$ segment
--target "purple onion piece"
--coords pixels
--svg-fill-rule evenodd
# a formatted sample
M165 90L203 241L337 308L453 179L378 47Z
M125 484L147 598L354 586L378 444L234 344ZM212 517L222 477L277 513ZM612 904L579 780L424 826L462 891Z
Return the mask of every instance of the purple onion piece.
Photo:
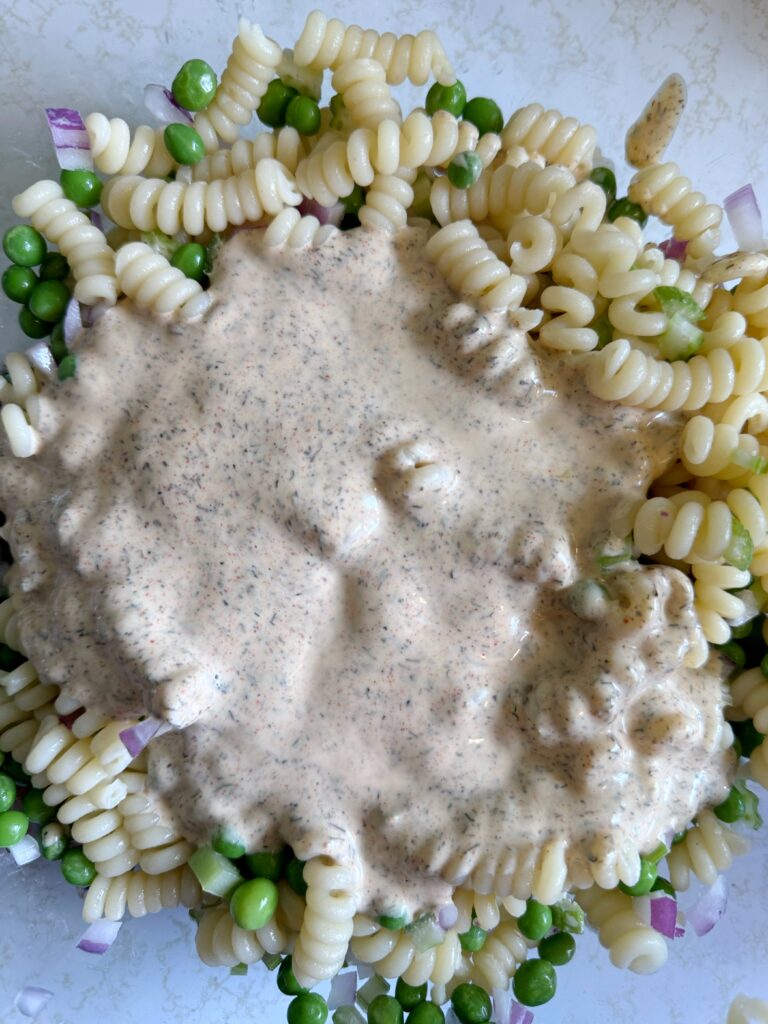
M44 988L36 986L26 986L17 993L14 1002L14 1007L23 1015L32 1018L36 1017L50 1000L53 996L53 992Z
M41 854L39 846L34 836L27 834L20 841L9 847L9 851L17 866L23 866L39 858Z
M715 882L700 898L688 913L688 918L697 936L701 937L711 931L723 915L726 909L728 892L725 878L720 874Z
M724 208L738 245L740 249L748 251L758 251L764 249L764 238L762 216L752 185L747 184L728 196L724 201Z
M438 912L438 923L442 929L447 930L453 927L456 923L458 919L458 909L453 902L440 908Z
M55 379L57 372L57 368L55 360L51 351L48 345L45 341L38 341L25 350L25 354L32 365L45 379L50 380Z
M80 308L82 319L82 325L86 328L92 327L107 311L110 307L108 304L101 302L89 307L82 303Z
M85 952L101 955L109 949L115 940L122 925L122 921L112 921L101 919L90 925L77 944L77 948Z
M354 1005L357 991L357 973L354 969L343 973L339 973L333 978L327 1000L328 1009L334 1010L341 1006L349 1006Z
M88 217L92 225L103 231L103 220L101 215L97 211L93 210L88 210Z
M667 259L672 259L682 263L686 256L688 246L688 242L678 239L674 236L661 242L658 247Z
M169 723L153 717L148 717L135 725L120 732L118 736L132 757L137 757L154 737L168 731L171 727Z
M652 894L650 902L650 926L669 939L674 939L677 923L677 901L666 893Z
M59 164L62 169L93 169L93 163L89 137L80 113L76 110L68 108L46 108L45 112Z
M146 108L161 124L171 124L176 123L191 124L193 119L191 114L177 103L170 91L162 85L148 84L144 90L144 100Z
M314 200L310 199L304 199L298 208L302 216L315 216L321 225L330 224L339 227L344 217L344 208L343 203L339 202L329 207L323 206Z
M63 335L65 344L69 348L76 335L83 329L83 317L80 303L73 297L69 301L67 305L63 322Z

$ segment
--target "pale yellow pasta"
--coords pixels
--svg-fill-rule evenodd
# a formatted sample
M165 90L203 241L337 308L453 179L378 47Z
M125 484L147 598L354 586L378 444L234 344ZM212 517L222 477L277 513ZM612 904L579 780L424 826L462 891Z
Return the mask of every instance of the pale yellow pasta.
M111 305L117 300L117 285L114 267L115 256L104 235L73 202L66 198L59 183L43 179L32 185L13 199L12 206L17 216L29 218L34 226L50 242L54 243L66 258L76 282L74 295L82 304L91 305L101 302Z
M181 905L191 907L199 905L202 895L200 885L190 869L185 866L163 874L151 876L141 871L132 871L110 878L98 874L88 888L83 905L83 919L89 923L102 918L115 921L122 919L126 913L132 917L142 917L147 914Z
M526 282L521 276L513 274L491 251L486 243L481 239L476 227L469 221L460 221L441 228L427 243L426 254L446 277L452 288L475 299L481 308L516 308L520 306L526 290Z
M290 937L273 922L255 931L239 928L230 915L228 906L225 902L202 912L199 922L196 937L196 949L201 960L211 966L231 966L256 963L268 952L279 953L285 951Z
M730 682L731 706L727 710L727 717L731 720L752 719L754 727L763 734L768 734L768 682L759 667L742 672Z
M693 191L691 181L682 175L676 164L666 163L647 167L637 172L631 180L628 191L629 198L640 205L647 213L655 215L674 229L676 237L688 242L688 255L693 259L710 255L719 242L719 228L722 218L722 209L714 204L708 204L701 193Z
M539 339L546 347L560 351L585 352L592 350L597 344L597 333L588 326L595 317L595 309L591 299L576 289L555 285L545 289L540 296L541 305L551 313L559 313L540 327Z
M364 30L355 25L348 27L337 19L328 19L320 10L309 13L303 30L294 48L294 61L300 67L307 67L317 70L328 68L334 69L354 59L372 57L385 68L387 83L396 85L408 78L416 85L424 85L432 74L442 84L452 84L456 77L438 37L432 31L424 31L415 37L411 35L397 36L388 32L381 35L373 30Z
M238 30L226 67L220 78L214 98L206 108L195 115L193 124L205 144L206 152L210 153L219 148L219 138L230 145L237 140L240 128L249 124L269 83L275 76L277 67L282 57L282 51L278 44L266 37L260 27L241 17Z
M658 970L667 961L668 949L665 939L659 932L642 922L633 909L632 898L618 890L607 891L596 885L589 889L578 893L577 900L583 908L591 925L597 930L600 943L608 950L610 959L614 966L625 968L639 974L650 974Z
M224 179L237 175L254 167L262 159L273 158L294 174L300 161L304 159L310 150L307 138L300 135L293 127L285 126L272 132L261 132L253 139L238 138L229 149L220 150L205 157L193 165L177 172L176 180L187 180L182 174L182 170L188 172L188 181L210 181Z
M592 169L592 159L598 134L589 125L582 125L574 118L564 117L556 110L545 110L541 105L534 103L516 111L505 126L502 137L505 149L521 145L531 156L540 155L550 164L560 164L583 177Z
M366 195L365 203L360 209L358 214L361 226L368 230L382 230L390 232L405 227L407 220L407 210L413 202L414 195L412 185L415 180L416 171L402 167L393 175L376 174Z
M728 565L706 562L695 562L691 568L694 579L694 604L699 622L709 643L720 644L727 642L731 634L730 622L741 623L750 617L743 600L730 591L743 589L749 586L751 579L750 572L737 569Z
M172 314L177 313L185 320L201 316L210 306L213 300L210 291L204 291L198 282L186 277L183 272L172 266L167 259L144 243L133 242L118 250L116 268L120 289L140 307L149 308L158 313Z
M340 65L334 73L332 79L333 87L341 97L352 121L355 125L364 128L375 129L384 120L401 121L401 113L399 105L395 100L386 81L385 68L374 58L358 58Z
M109 119L103 113L93 112L84 119L94 162L97 169L108 175L121 174L145 174L150 177L166 177L177 165L167 150L164 140L164 129L141 125L135 129L132 137L130 126L120 118Z
M728 869L736 855L744 854L749 848L748 841L723 822L719 821L711 810L703 810L697 816L695 824L685 832L685 839L673 845L667 859L670 881L677 891L684 891L689 887L691 873L708 885L712 885L720 873Z
M738 284L732 297L733 309L746 317L750 332L760 339L768 337L768 273L761 277L745 279Z
M724 501L712 501L705 495L695 492L684 492L671 498L655 497L643 502L635 515L632 526L635 547L640 554L654 555L663 549L668 557L675 560L713 561L720 558L730 543L733 533L733 515Z
M303 216L294 208L286 208L277 215L266 230L264 236L264 244L268 246L287 245L292 248L301 248L308 246L315 248L320 247L338 232L337 228L329 224L321 225L317 218L309 215Z
M729 1007L726 1024L768 1024L768 1001L756 998L750 998L743 994L738 994Z
M768 788L768 740L764 739L762 743L754 749L750 757L749 765L754 779L761 784L764 788Z
M359 895L357 869L344 866L325 856L309 859L304 868L304 877L307 884L305 913L293 953L293 971L300 984L310 985L335 975L343 964L352 931Z
M489 934L481 950L473 955L470 970L471 981L489 989L498 988L506 989L511 978L521 963L527 959L528 947L526 941L519 931L515 922L511 920L505 920Z

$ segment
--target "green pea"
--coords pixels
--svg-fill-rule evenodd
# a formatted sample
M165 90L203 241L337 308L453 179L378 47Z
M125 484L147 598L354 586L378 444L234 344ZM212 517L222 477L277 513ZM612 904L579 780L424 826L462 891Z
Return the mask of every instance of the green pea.
M76 376L77 368L77 356L73 354L68 354L61 361L58 368L58 379L62 381Z
M185 62L176 75L172 83L171 90L174 98L179 105L189 111L199 111L205 109L214 98L217 88L217 77L212 67L205 60L194 58Z
M728 796L718 805L714 809L715 815L721 820L727 823L731 823L739 820L744 817L745 811L745 802L742 794L735 786L730 789Z
M681 831L674 834L671 841L671 845L673 846L677 845L685 840L687 832L687 828Z
M273 882L278 882L283 875L286 861L286 854L284 850L277 852L264 851L246 856L246 864L250 872L254 877L268 879Z
M752 719L740 722L735 722L731 723L735 735L738 739L741 745L741 756L745 758L749 758L754 750L764 741L764 735L755 728Z
M94 172L86 169L75 169L73 170L62 170L60 177L61 186L65 196L79 207L91 207L97 205L100 201L102 189L102 182Z
M315 993L306 992L296 996L289 1005L287 1012L288 1024L324 1024L328 1016L328 1007L323 997Z
M451 1003L453 1010L461 1024L483 1024L491 1019L492 1006L490 997L483 987L470 983L463 983L454 990L451 997Z
M70 267L66 258L59 252L49 252L44 258L40 266L40 280L44 281L54 280L63 281L70 275Z
M527 902L526 910L518 920L518 927L523 936L535 942L540 940L552 929L552 912L550 907L540 903L531 897Z
M17 787L13 779L4 773L0 775L0 813L4 813L12 808L16 798Z
M266 91L261 100L257 112L258 118L268 127L276 128L284 126L286 122L286 113L289 103L299 95L296 89L284 83L278 78L271 81L267 87Z
M344 208L346 215L358 216L357 215L365 200L365 194L360 186L356 184L350 194L340 200Z
M224 856L232 860L235 860L245 855L245 847L238 836L231 830L227 828L222 828L214 837L211 843L212 848ZM198 246L202 250L204 258L204 247Z
M477 952L484 946L487 936L487 932L478 926L473 924L466 932L462 933L458 936L462 949L468 952Z
M9 847L14 845L24 838L27 833L29 825L29 820L25 814L16 810L8 810L0 814L0 847Z
M595 318L589 326L597 333L598 340L596 348L599 350L603 348L613 340L613 334L614 330L607 312L606 312Z
M206 258L206 248L199 243L190 242L182 245L175 250L171 259L171 265L179 269L189 278L199 281L205 276ZM233 856L241 856L246 850L242 846L242 852ZM214 841L214 849L218 849Z
M278 892L274 883L267 879L257 878L242 883L235 890L230 899L230 911L237 925L245 930L256 930L265 926L272 918L277 907L278 899Z
M70 291L61 280L47 280L39 283L33 290L29 298L28 305L29 311L39 319L52 324L62 319L70 298Z
M452 85L446 86L436 82L432 85L427 94L425 106L428 114L433 115L439 110L445 110L456 117L460 117L467 102L466 90L462 82L458 80Z
M389 915L383 914L378 916L378 922L383 928L394 931L399 931L408 925L410 918L407 914L398 914Z
M87 856L78 847L66 851L61 860L61 872L68 883L82 887L90 885L96 874L96 868Z
M760 668L761 672L765 678L768 678L768 653L760 660Z
M178 123L167 125L164 131L164 139L169 155L181 165L193 165L200 161L205 155L205 148L202 138L192 126Z
M419 986L412 986L405 982L402 978L398 978L395 990L395 997L405 1011L410 1010L425 1000L427 995L427 984L425 983Z
M754 625L754 620L749 620L739 625L731 625L731 636L735 639L742 639L748 637L752 632Z
M305 896L307 891L307 884L304 879L304 862L294 858L287 864L285 871L285 875L288 882L291 887L298 895Z
M319 106L317 102L310 97L297 95L289 101L285 114L286 125L292 127L302 135L314 135L319 131L321 118Z
M404 1018L402 1006L397 999L385 994L381 994L375 997L371 1002L368 1008L367 1015L368 1024L403 1024Z
M6 255L13 263L20 266L29 267L37 266L42 262L47 250L46 243L42 235L32 226L19 224L9 229L5 232L3 239L3 248Z
M6 296L14 302L25 304L34 288L39 281L33 269L12 264L2 274L2 288Z
M67 356L68 350L64 338L64 333L63 324L61 321L54 325L51 335L49 345L54 358L58 365Z
M542 939L538 946L539 955L542 959L559 966L567 964L573 958L575 951L575 941L572 935L564 932L559 932Z
M642 208L637 204L633 202L626 197L617 199L608 207L606 216L609 221L613 222L620 217L628 217L644 227L648 220L648 216Z
M641 856L640 859L640 872L639 877L636 883L630 886L622 882L619 883L619 888L628 895L635 896L640 896L645 895L650 892L658 873L657 864L651 859Z
M66 851L69 844L69 834L66 828L58 822L53 822L44 826L41 831L40 843L42 856L46 859L51 860L60 860Z
M481 135L491 132L500 133L503 127L503 116L500 108L496 102L489 98L477 97L467 102L462 113L463 119L472 123L477 127Z
M746 653L741 645L732 639L721 645L716 645L718 650L726 657L733 662L737 669L741 669L745 667L746 661Z
M408 1024L444 1024L445 1020L443 1011L433 1003L429 1002L423 1002L414 1008L409 1014L407 1020Z
M56 816L56 809L46 804L43 799L43 794L41 790L30 788L23 797L22 808L24 812L31 821L44 826Z
M308 990L299 984L292 970L292 958L289 954L282 962L278 970L276 981L278 989L285 995L294 996L307 992Z
M481 156L474 152L468 151L457 154L451 161L447 169L447 175L452 185L460 189L468 189L477 182L483 168Z
M614 172L610 168L604 167L594 167L589 176L589 180L601 187L606 195L608 207L615 201L617 192L617 184Z
M668 895L675 897L676 895L676 891L669 881L660 876L654 881L651 891L662 891Z
M554 967L549 961L542 959L532 959L526 961L519 966L513 978L513 993L518 1002L529 1007L541 1005L552 999L556 991L557 982Z
M29 309L25 307L19 313L18 319L20 327L26 335L34 340L38 340L48 335L52 329L52 324L41 319L34 315Z

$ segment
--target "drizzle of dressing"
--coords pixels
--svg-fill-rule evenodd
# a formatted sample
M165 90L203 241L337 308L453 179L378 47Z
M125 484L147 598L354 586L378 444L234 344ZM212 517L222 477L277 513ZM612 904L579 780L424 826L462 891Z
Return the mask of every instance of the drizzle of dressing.
M643 168L658 163L672 139L681 119L687 101L687 91L684 79L676 72L666 78L648 102L637 120L627 132L625 143L625 151L627 162L637 168Z
M149 746L151 782L190 838L203 843L225 822L254 850L289 841L300 858L325 853L362 864L367 909L418 908L444 904L451 890L445 876L562 838L571 869L656 845L663 830L684 825L702 804L723 798L730 761L724 748L721 677L714 665L694 672L682 664L697 635L690 583L673 568L624 566L591 585L613 508L639 496L672 456L679 428L671 419L601 402L587 393L578 359L537 351L498 313L482 315L457 300L423 255L426 233L413 227L394 236L349 231L315 252L265 249L259 232L241 232L220 251L214 284L220 300L205 321L179 331L121 303L80 339L78 378L44 389L39 403L43 451L31 460L1 460L0 489L16 560L8 579L19 603L22 642L42 674L87 705L113 715L159 713L178 727Z

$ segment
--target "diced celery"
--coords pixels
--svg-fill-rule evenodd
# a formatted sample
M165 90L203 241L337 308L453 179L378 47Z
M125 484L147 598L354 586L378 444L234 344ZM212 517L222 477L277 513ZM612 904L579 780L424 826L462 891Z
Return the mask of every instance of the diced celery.
M686 360L692 357L701 347L704 337L704 333L680 312L670 316L667 330L658 339L659 350L663 358L670 360Z
M745 810L742 820L756 830L762 826L763 820L759 812L758 799L757 795L747 787L743 780L736 780L733 784L743 798Z
M390 989L389 983L383 978L375 974L363 985L358 989L356 999L363 1010L367 1010L370 1003L379 995L387 994Z
M580 905L571 897L565 897L551 908L553 925L557 930L575 934L583 933L585 925L585 914Z
M704 318L705 314L689 293L672 286L660 286L654 289L654 295L663 313L670 319L680 315L690 322L695 323Z
M750 533L742 523L734 516L732 520L732 533L730 542L723 554L725 561L739 570L747 570L751 564L754 552L754 546Z
M189 859L189 866L197 878L202 888L206 892L226 899L243 880L239 871L225 856L208 847L196 849Z
M353 1006L340 1006L334 1012L332 1018L333 1024L365 1024L365 1019L361 1013Z

